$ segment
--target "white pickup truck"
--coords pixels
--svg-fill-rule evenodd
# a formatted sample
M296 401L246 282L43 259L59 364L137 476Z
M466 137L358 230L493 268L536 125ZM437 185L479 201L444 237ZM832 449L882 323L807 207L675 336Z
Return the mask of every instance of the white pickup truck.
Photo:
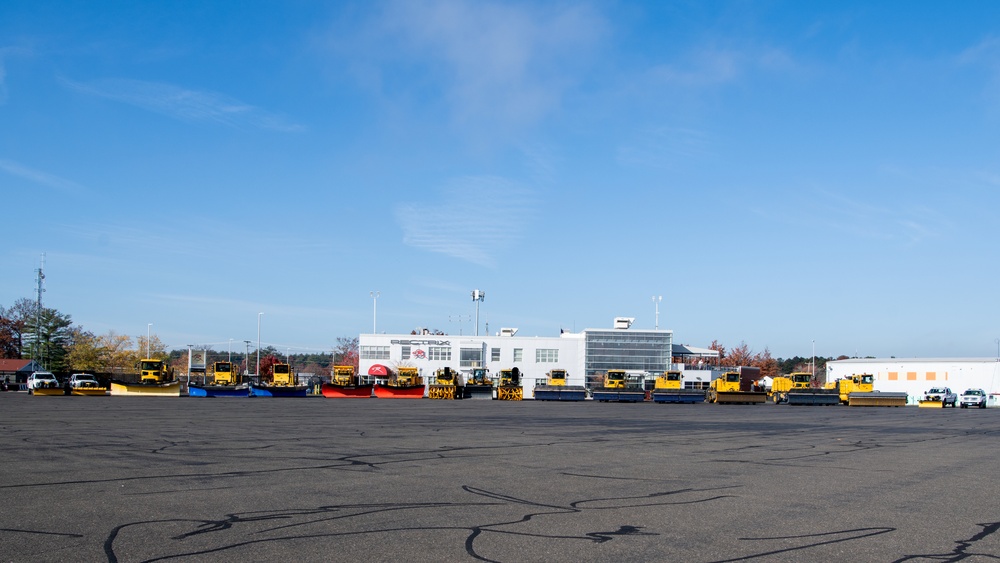
M923 402L940 402L942 407L956 407L958 402L958 396L949 387L934 387L927 391L923 397Z

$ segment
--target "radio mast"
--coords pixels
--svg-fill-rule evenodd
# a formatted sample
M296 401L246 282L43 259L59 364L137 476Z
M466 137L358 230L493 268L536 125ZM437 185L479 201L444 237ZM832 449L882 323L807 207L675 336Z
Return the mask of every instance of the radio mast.
M35 340L35 344L32 356L32 360L36 360L45 368L41 345L41 323L42 301L42 295L45 291L43 286L45 277L44 270L45 254L43 253L41 259L40 267L36 270L36 315Z

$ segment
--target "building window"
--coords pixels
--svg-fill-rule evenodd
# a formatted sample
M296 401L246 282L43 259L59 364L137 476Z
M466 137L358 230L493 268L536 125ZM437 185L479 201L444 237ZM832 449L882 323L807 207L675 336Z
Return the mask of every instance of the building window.
M477 368L482 367L483 348L462 348L460 351L460 367L467 368Z
M513 351L513 362L515 363L522 362L523 360L523 349L519 348L515 348Z
M500 352L500 348L491 348L491 361L494 362L499 362L501 359Z
M450 347L442 347L430 346L428 349L428 360L450 361L452 356Z
M536 349L536 357L535 359L536 363L558 363L558 349Z
M402 360L406 360L410 358L411 352L411 347L408 345L403 345L405 346L401 346L401 358Z
M389 352L389 346L360 346L360 359L386 360L390 359Z

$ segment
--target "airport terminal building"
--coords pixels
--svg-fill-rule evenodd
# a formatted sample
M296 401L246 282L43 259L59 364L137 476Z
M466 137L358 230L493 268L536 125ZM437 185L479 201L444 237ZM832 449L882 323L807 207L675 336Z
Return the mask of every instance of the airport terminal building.
M531 388L544 381L548 372L553 369L565 369L568 373L567 384L593 386L608 369L622 369L635 374L658 374L676 368L674 361L673 331L669 330L640 330L631 328L631 318L616 318L613 329L587 329L580 332L563 332L557 336L519 336L516 329L503 329L498 333L484 336L430 334L426 330L419 334L359 334L359 372L374 377L401 366L416 366L426 381L440 368L448 367L466 373L476 368L486 368L495 377L503 369L517 368L521 371L525 398L532 397Z

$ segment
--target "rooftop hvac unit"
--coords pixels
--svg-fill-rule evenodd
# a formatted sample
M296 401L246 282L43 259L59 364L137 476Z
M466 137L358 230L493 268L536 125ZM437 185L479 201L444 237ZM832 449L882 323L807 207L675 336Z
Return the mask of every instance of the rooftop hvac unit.
M618 330L628 330L635 319L626 317L616 317L614 320L614 328Z
M519 328L501 328L500 332L500 336L505 337L513 337L517 332Z

